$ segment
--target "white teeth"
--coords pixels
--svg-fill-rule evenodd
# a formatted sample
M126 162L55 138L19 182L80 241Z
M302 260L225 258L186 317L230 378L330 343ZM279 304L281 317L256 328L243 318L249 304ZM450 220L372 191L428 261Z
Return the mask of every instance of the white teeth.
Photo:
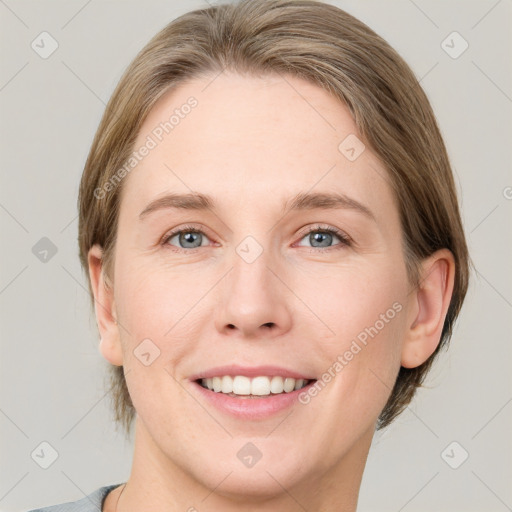
M212 382L213 380L213 389L216 393L217 392L221 391L222 387L222 378L218 377L213 377ZM209 389L211 389L210 387Z
M248 377L242 376L236 376L233 380L233 393L239 395L247 395L251 394L251 381Z
M269 395L271 391L270 386L270 378L261 376L263 377L257 377L252 379L251 386L251 394L253 395L262 396Z
M295 386L295 379L291 378L286 378L284 382L284 391L286 392L290 392L294 390Z
M223 378L222 376L221 391L223 393L229 393L233 392L233 381L232 377L228 376L224 376ZM204 383L204 378L203 381Z
M273 377L270 384L270 388L271 392L276 394L278 393L282 393L284 390L284 382L282 377L276 376L274 377Z
M295 384L294 389L296 390L301 389L304 385L304 379L297 379L295 382Z
M202 379L201 382L204 387L217 392L221 392L227 394L243 395L266 396L272 394L288 393L302 388L310 382L304 379L284 378L280 376L269 377L265 376L259 376L251 379L245 376L217 376L210 378Z

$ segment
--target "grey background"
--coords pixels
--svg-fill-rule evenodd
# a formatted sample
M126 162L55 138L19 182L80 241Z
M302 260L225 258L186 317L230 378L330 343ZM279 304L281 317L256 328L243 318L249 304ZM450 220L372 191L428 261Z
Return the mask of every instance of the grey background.
M79 181L88 150L106 103L121 74L137 52L162 26L186 11L208 5L202 0L172 1L26 1L0 0L1 72L0 76L1 150L0 226L2 239L0 274L1 349L0 428L1 434L0 511L16 511L78 499L101 486L126 481L130 471L132 446L112 424L104 383L106 363L97 351L98 337L78 259L76 201ZM357 16L389 41L410 64L431 100L450 153L462 199L465 228L476 271L448 353L442 356L413 403L391 427L376 436L362 482L359 511L512 511L512 437L511 334L512 288L510 266L512 259L511 214L512 206L511 143L512 138L511 27L511 0L453 1L337 1L330 2ZM30 46L42 31L48 31L60 46L48 59L42 59ZM455 30L470 44L456 60L449 56L440 44ZM59 456L47 470L40 467L30 455L46 440ZM58 250L43 263L31 250L42 237L48 237ZM461 460L464 449L470 456L458 469L450 468ZM457 447L443 450L455 440Z

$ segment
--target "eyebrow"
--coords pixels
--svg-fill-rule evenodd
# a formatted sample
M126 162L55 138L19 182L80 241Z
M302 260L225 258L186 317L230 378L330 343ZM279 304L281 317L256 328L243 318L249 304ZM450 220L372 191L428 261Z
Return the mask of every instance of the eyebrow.
M369 208L356 200L344 194L329 192L325 192L307 193L301 192L294 197L286 201L283 206L283 212L290 211L312 210L319 209L347 209L356 211L375 221L376 217ZM156 199L149 203L139 215L139 219L143 219L153 212L164 209L171 209L194 210L202 211L207 210L215 210L215 202L212 197L201 193L195 192L183 194L172 193Z

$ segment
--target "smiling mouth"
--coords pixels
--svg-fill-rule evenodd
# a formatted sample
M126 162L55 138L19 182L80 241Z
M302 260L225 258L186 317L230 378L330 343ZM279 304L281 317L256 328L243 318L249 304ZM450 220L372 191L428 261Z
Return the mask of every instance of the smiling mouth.
M198 379L195 381L204 388L217 393L233 397L245 399L250 398L266 398L289 393L300 390L312 383L315 380L307 379L298 379L286 377L274 376L273 377L261 376L251 378L244 376L230 376L227 375L208 378Z

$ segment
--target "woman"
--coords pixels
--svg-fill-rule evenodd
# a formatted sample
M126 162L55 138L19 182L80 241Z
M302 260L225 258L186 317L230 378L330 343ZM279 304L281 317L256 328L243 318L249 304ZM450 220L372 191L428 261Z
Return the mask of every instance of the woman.
M447 344L467 290L468 256L449 159L429 102L408 66L387 43L361 22L336 7L311 0L248 0L189 13L171 22L147 44L126 71L107 106L84 169L79 196L79 240L81 261L89 280L100 337L100 352L111 363L117 419L129 431L135 422L135 444L132 471L127 483L103 487L79 502L39 510L100 510L111 512L143 510L234 511L356 510L362 475L375 429L386 427L407 406L441 348Z

